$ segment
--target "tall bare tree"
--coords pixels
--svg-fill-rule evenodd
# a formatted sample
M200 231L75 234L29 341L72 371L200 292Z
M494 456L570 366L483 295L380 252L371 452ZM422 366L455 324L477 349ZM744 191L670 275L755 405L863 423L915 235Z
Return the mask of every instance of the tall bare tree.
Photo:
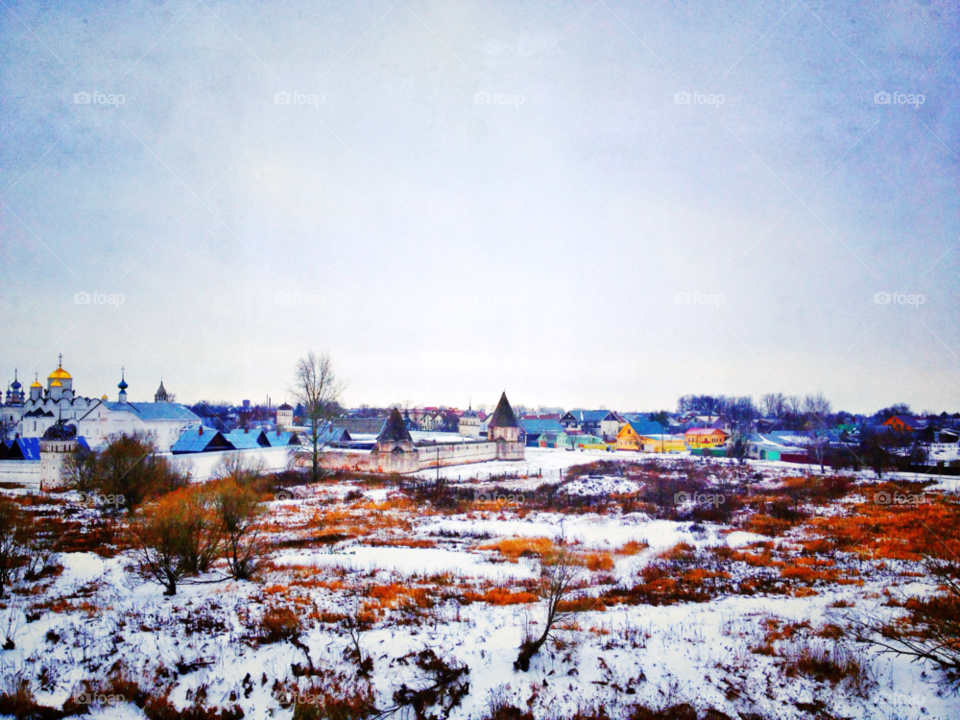
M322 438L327 423L331 420L338 405L338 401L344 388L343 384L335 374L330 356L326 353L317 354L311 350L297 362L295 373L294 385L291 390L298 403L303 406L303 415L307 424L307 449L309 453L311 472L311 482L317 482L320 478L320 453L323 445Z

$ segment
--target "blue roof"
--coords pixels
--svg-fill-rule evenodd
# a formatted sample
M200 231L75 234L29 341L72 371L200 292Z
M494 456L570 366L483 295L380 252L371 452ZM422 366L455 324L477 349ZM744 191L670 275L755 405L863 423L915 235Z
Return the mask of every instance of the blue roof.
M603 420L612 413L608 410L590 410L576 409L568 412L567 414L571 415L580 422L599 422Z
M295 433L291 431L284 431L280 432L274 431L266 432L265 435L271 447L285 446L293 444L300 444L299 436Z
M664 434L664 428L660 423L646 419L630 419L627 422L638 435L645 436L660 435Z
M547 432L554 433L564 432L564 429L559 420L553 419L520 419L518 422L522 429L529 435L539 435Z
M126 403L106 401L102 401L102 405L112 411L125 411L130 412L142 420L178 420L188 422L199 422L201 418L184 405L177 403ZM90 410L97 408L99 404Z
M200 433L202 426L196 425L185 430L177 441L171 448L171 453L178 453L201 452L206 451L208 447L218 436L224 441L226 446L222 449L234 449L233 444L223 436L223 434L210 428L205 428L202 436Z
M19 457L13 459L19 459L20 454L25 461L40 461L40 438L33 438L16 438L12 441L9 441L9 446L8 457L11 453ZM17 449L13 449L15 445Z
M224 435L229 442L237 449L254 449L260 447L265 447L270 445L269 441L262 430L255 429L248 432L243 429L235 429Z

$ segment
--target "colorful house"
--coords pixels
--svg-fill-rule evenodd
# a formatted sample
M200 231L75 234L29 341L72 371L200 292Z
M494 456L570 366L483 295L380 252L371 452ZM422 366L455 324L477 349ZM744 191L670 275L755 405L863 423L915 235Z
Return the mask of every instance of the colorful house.
M636 421L629 421L619 432L616 439L616 449L643 452L681 452L687 449L684 437L657 432L649 432L649 430L662 427L657 423Z
M882 424L899 432L915 432L925 427L926 423L918 418L902 415L894 415Z
M656 453L679 452L687 451L687 446L683 435L657 434L643 436L643 451Z
M686 443L691 449L712 448L721 446L725 443L729 436L725 431L715 428L695 428L686 431L684 438Z

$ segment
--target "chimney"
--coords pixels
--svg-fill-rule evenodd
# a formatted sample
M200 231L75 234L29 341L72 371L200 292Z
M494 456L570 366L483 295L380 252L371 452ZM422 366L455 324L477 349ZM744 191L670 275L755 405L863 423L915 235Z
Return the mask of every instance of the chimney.
M203 435L203 428L202 424L199 428L198 435L201 436Z

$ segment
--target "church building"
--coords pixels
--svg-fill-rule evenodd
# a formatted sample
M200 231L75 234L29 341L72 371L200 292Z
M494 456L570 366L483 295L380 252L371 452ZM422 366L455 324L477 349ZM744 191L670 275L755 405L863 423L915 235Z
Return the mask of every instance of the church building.
M72 375L62 368L62 354L57 367L48 377L47 389L36 380L29 388L29 395L20 405L10 404L19 390L19 384L16 380L8 393L8 402L3 408L3 417L16 418L16 433L23 438L42 438L47 430L62 420L62 425L70 426L76 435L84 438L91 448L103 447L110 436L122 433L144 432L152 438L162 452L168 451L186 429L200 423L200 418L186 407L170 400L171 396L165 388L162 381L152 403L130 402L127 396L128 385L122 372L117 402L110 402L106 395L99 399L80 396L74 391Z

